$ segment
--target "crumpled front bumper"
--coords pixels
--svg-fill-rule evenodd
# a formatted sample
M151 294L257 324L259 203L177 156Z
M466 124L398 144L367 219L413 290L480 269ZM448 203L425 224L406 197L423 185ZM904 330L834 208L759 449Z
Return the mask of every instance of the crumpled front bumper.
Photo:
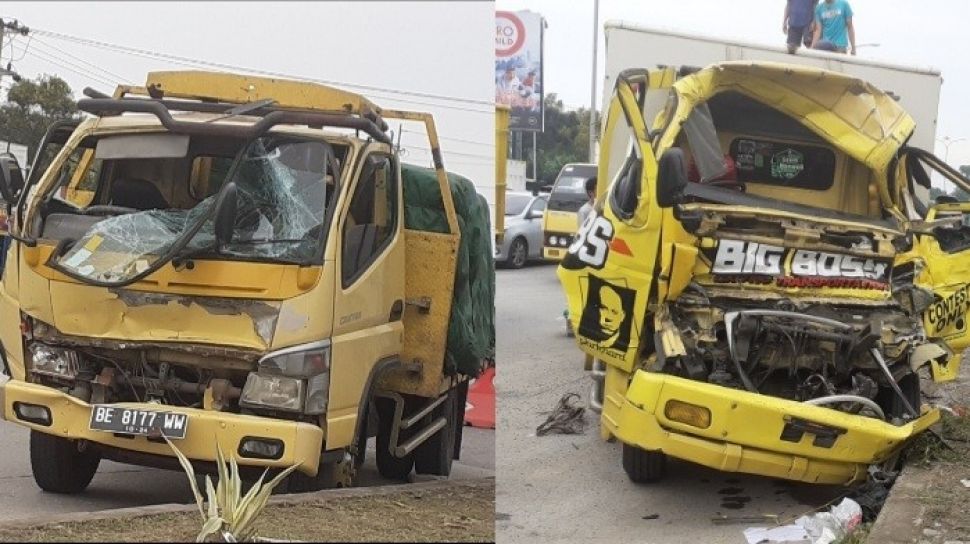
M194 461L217 461L217 442L225 454L235 456L241 466L288 467L298 463L298 470L314 476L318 469L323 439L323 429L312 424L255 416L146 403L119 403L114 406L187 414L189 420L185 438L173 441L182 453ZM174 457L174 453L165 442L150 441L145 436L123 437L107 432L91 430L89 424L92 405L49 387L15 380L0 384L0 415L3 419L29 427L38 431L70 439L81 439L125 450ZM284 448L280 459L261 459L242 457L237 453L242 439L253 437L275 439L283 443ZM45 406L51 411L51 425L47 426L20 420L13 408L16 402Z
M917 419L905 425L897 426L869 417L848 414L836 410L651 372L636 371L624 397L607 398L603 414L604 424L620 441L648 450L661 451L670 456L725 471L740 472L821 484L846 484L865 478L868 466L886 459L929 426L939 420L940 415L937 409L927 410ZM664 409L671 399L710 409L710 424L704 429L669 419Z

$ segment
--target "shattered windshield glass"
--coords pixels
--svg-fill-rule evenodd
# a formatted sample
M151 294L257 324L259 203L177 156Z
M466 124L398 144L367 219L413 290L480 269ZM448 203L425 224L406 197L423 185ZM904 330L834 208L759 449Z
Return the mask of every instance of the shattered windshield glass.
M219 193L206 198L190 209L147 210L108 218L94 224L76 244L54 261L55 265L72 275L102 283L121 283L160 265L184 237L192 235L187 244L177 253L182 256L217 253L224 258L243 260L266 260L301 263L310 261L317 255L329 195L333 192L336 165L332 149L326 142L304 141L274 135L259 137L248 146L231 177L237 188L237 211L231 240L217 248L213 208Z

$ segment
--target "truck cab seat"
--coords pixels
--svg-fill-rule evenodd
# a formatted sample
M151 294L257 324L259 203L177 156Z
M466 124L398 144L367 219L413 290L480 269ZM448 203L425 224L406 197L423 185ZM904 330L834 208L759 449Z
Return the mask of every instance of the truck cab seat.
M166 209L170 207L167 201L154 183L147 180L134 178L120 178L113 181L111 189L110 200L111 205L133 208L140 210L157 209Z

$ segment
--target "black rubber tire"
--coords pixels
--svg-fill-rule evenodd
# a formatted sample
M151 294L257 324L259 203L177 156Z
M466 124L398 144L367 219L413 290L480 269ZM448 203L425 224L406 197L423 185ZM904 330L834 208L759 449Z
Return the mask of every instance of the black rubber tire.
M658 451L647 451L631 445L623 444L622 449L622 464L630 480L636 483L651 483L661 480L666 474L666 455Z
M417 448L414 453L414 465L416 474L428 474L449 477L454 457L455 449L457 410L457 397L455 389L451 389L447 394L447 398L421 423L425 425L441 416L445 416L447 421L446 425Z
M357 480L356 463L348 479L341 474L342 467L336 463L328 463L320 465L317 475L311 477L297 471L290 474L286 480L286 493L297 493L310 492L329 489L352 487L356 485Z
M528 263L528 251L529 250L527 241L521 237L517 237L510 243L506 263L507 267L514 269L521 269Z
M59 437L31 430L29 447L32 473L36 484L44 491L62 494L74 494L82 492L87 488L98 468L101 457L90 445L83 451L79 450L80 442Z
M393 423L395 404L392 399L380 397L374 400L378 413L378 433L376 439L376 463L381 476L388 479L406 481L414 465L414 451L402 458L394 457L389 448L390 436ZM399 434L398 441L402 442L409 437L413 429L403 430Z

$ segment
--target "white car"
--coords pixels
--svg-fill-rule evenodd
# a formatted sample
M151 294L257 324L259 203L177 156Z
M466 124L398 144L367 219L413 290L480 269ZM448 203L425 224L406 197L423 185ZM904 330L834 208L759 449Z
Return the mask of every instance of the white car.
M510 192L506 194L505 209L505 229L502 243L496 246L494 258L498 262L515 269L521 268L530 260L540 260L542 256L542 218L546 208L548 195L543 194L535 195L525 192Z

